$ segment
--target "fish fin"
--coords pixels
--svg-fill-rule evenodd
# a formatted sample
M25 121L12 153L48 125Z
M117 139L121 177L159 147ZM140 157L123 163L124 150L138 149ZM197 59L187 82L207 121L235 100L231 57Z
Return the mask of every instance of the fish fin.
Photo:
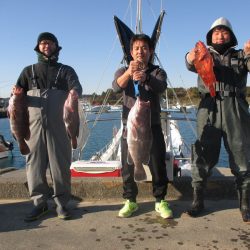
M129 165L133 165L134 163L130 153L129 152L128 150L127 157L127 162Z
M29 140L31 135L30 130L28 130L26 135L24 139L28 141Z
M147 180L147 176L146 173L144 169L144 167L139 168L135 167L134 170L134 178L135 182L147 181L145 180Z
M150 155L147 155L149 156L145 159L144 159L142 163L145 165L148 165L150 160Z
M135 128L134 126L131 130L133 137L134 140L137 140L138 138L138 134L136 129Z

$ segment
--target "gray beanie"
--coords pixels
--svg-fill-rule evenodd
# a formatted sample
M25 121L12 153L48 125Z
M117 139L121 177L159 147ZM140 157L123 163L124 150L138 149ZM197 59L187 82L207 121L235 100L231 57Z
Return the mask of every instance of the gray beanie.
M238 43L233 31L231 23L225 18L223 17L221 17L219 18L213 22L212 26L211 26L209 31L206 36L207 44L207 45L211 45L212 43L212 36L213 30L217 27L223 27L227 29L230 32L231 36L231 42L232 46L236 46Z

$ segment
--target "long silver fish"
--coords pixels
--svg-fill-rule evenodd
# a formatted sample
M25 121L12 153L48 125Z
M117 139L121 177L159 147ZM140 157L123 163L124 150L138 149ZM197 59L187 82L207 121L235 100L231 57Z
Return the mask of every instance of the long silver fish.
M76 91L75 90L71 90L69 93L64 105L64 112L63 117L66 128L68 134L71 139L71 144L73 149L76 149L77 147L77 138L79 135L79 125L80 125L78 109L78 95Z
M10 120L10 128L12 133L14 137L17 141L20 151L22 155L26 155L31 152L28 146L25 141L25 140L29 140L30 136L29 121L29 116L27 104L27 99L26 95L21 87L15 86L12 90L12 95L9 101L8 111L8 115Z
M146 180L147 178L146 173L144 169L143 164L148 164L150 159L150 152L152 144L151 118L150 102L143 101L138 97L134 105L131 109L128 116L127 125L127 133L128 155L128 160L127 160L130 165L134 164L134 178L137 182Z

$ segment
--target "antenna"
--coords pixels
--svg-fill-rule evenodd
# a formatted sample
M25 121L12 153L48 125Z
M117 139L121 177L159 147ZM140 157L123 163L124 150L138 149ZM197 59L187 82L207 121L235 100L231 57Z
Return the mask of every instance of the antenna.
M141 34L142 32L142 21L141 6L141 0L138 0L137 3L137 10L136 25L136 34Z

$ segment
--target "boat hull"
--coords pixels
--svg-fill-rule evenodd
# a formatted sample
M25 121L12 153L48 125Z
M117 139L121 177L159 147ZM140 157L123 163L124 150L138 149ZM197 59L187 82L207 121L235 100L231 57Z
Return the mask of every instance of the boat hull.
M7 158L9 155L9 151L2 151L4 152L0 152L0 159Z

